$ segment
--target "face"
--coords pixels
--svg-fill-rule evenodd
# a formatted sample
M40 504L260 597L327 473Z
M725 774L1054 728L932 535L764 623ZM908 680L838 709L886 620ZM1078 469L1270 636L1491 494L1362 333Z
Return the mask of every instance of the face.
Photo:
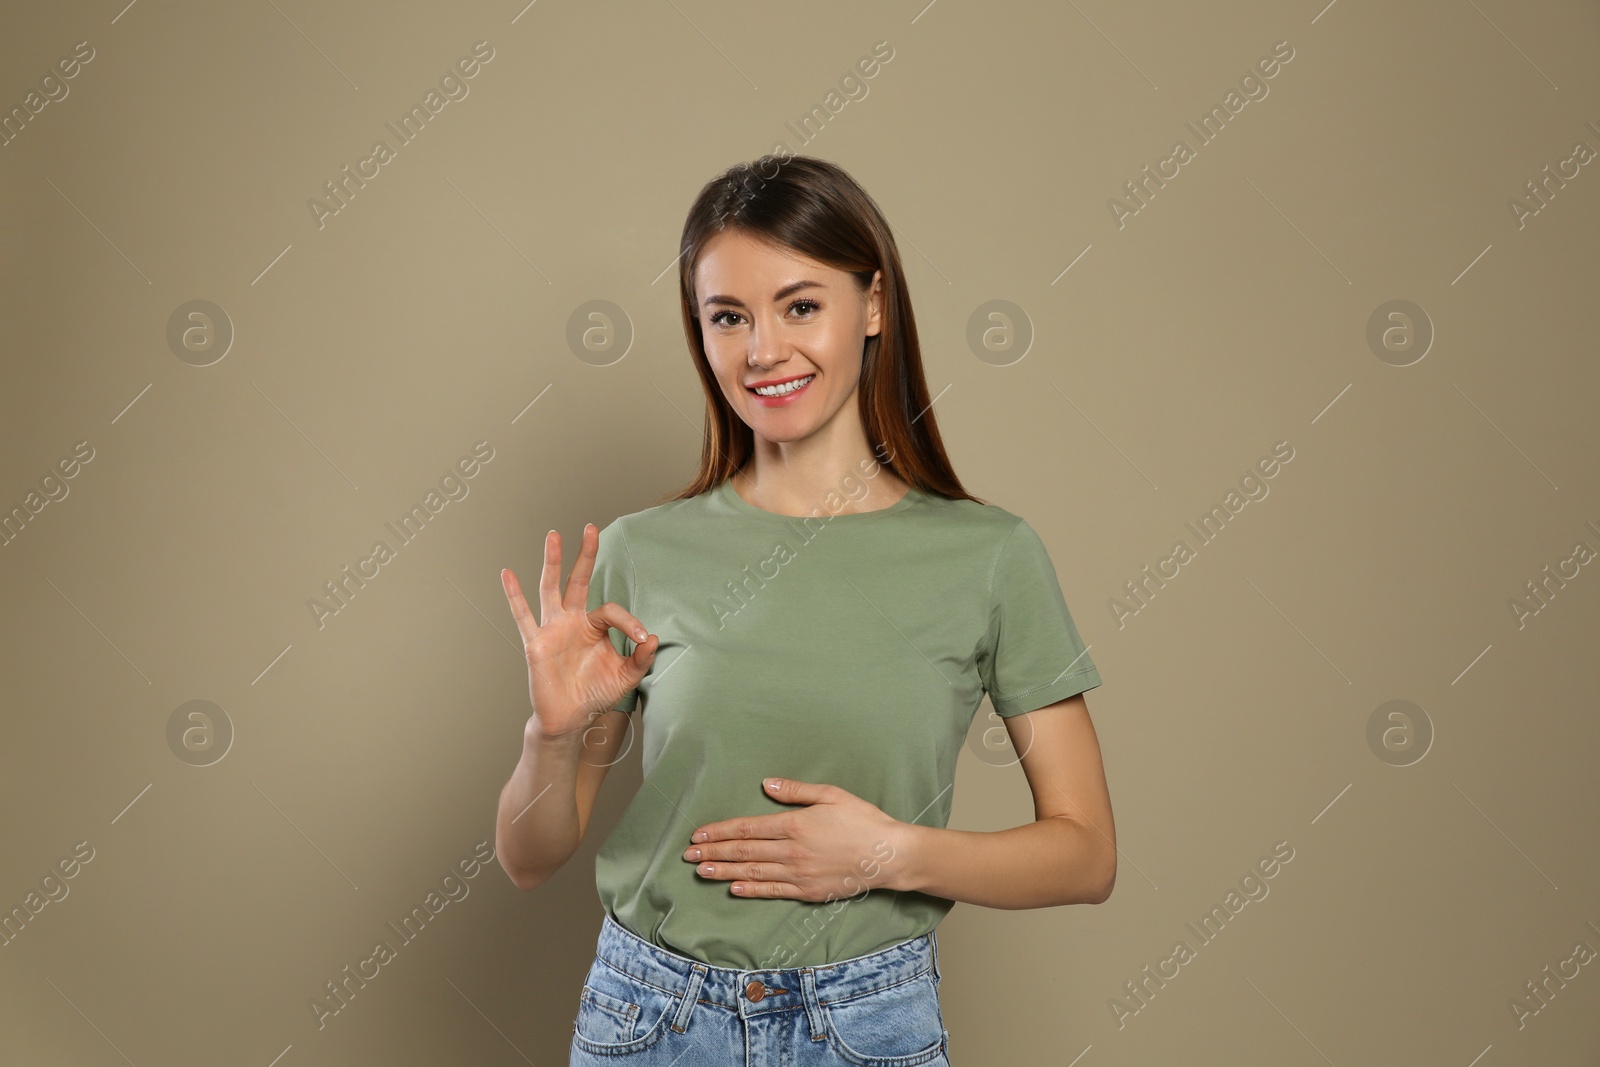
M863 294L852 275L730 229L709 240L694 273L698 312L707 357L726 400L757 436L776 443L800 440L829 425L840 412L857 419L855 398L861 370L865 337L879 334L881 314L881 271L875 272L870 290ZM761 396L752 387L767 382L784 383L800 378L801 387L782 396Z

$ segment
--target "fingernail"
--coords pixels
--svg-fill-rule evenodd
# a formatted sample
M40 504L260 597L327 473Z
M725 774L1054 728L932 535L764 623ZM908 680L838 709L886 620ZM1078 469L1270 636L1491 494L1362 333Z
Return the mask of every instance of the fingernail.
M708 836L705 831L698 831L692 836L692 841L697 842L703 842L707 840Z

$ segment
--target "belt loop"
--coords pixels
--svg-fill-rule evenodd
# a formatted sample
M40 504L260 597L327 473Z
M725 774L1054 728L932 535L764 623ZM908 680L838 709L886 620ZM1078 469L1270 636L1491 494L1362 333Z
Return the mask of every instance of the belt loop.
M826 1029L817 993L814 970L810 967L800 968L802 998L810 1028L810 1040L815 1041L826 1041Z
M681 1033L685 1031L691 1014L698 1001L698 994L708 970L703 964L695 963L688 978L678 1010L670 1027L675 1031Z
M932 968L934 983L937 989L941 976L938 959L938 954L936 936L936 931L929 931L929 941L932 958Z

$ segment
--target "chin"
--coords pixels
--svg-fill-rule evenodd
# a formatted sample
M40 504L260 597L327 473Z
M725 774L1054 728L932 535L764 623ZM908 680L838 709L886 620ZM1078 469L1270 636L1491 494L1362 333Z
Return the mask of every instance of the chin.
M808 437L813 433L815 429L808 429L804 431L780 435L775 435L768 433L764 433L760 430L752 427L752 432L755 437L772 444L787 444L802 440Z

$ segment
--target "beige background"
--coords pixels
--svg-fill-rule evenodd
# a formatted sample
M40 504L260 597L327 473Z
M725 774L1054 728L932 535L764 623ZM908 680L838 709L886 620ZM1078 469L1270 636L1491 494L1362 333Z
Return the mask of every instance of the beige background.
M779 145L841 163L878 199L901 241L943 434L965 483L1039 529L1105 683L1088 697L1104 749L1123 860L1106 904L1014 913L959 904L939 930L954 1063L1589 1065L1600 1061L1600 962L1590 962L1520 1027L1510 1001L1600 935L1595 645L1600 568L1591 562L1521 625L1509 602L1582 543L1600 550L1593 314L1600 163L1588 163L1520 227L1508 201L1600 134L1595 4L1015 4L487 4L12 4L0 42L0 106L9 113L84 39L95 55L0 151L5 339L0 506L67 488L0 550L5 611L0 906L16 908L81 840L94 855L0 952L1 1059L11 1064L562 1064L599 921L592 855L639 782L637 746L607 782L590 840L553 882L525 895L492 864L321 1030L308 1003L492 832L528 711L526 672L496 573L507 564L534 583L542 534L642 509L689 478L698 454L702 396L685 352L670 267L685 210L704 180ZM320 628L307 603L369 548L480 440L494 456L419 536ZM482 40L494 57L342 210L319 227L307 205ZM1210 510L1281 440L1295 456L1139 613L1118 621L1112 602ZM959 771L953 827L998 830L1033 817L1021 770L985 746L985 704ZM221 760L193 767L168 740L168 720L191 699L217 704L234 734ZM1188 931L1280 840L1295 856L1209 945ZM1187 130L1282 40L1295 55L1207 146ZM1368 346L1368 319L1391 299L1420 306L1434 335L1423 359ZM201 298L221 307L235 336L220 361L167 343L168 321ZM1197 157L1119 228L1107 203L1182 137ZM1016 304L1026 357L969 348L968 325L990 299ZM881 40L894 56L807 140L793 128ZM1183 938L1196 956L1120 1026L1110 1002ZM592 299L623 309L611 351L569 348L569 319ZM1426 748L1369 744L1368 722L1390 700L1408 700ZM84 440L94 453L65 483L46 478Z

